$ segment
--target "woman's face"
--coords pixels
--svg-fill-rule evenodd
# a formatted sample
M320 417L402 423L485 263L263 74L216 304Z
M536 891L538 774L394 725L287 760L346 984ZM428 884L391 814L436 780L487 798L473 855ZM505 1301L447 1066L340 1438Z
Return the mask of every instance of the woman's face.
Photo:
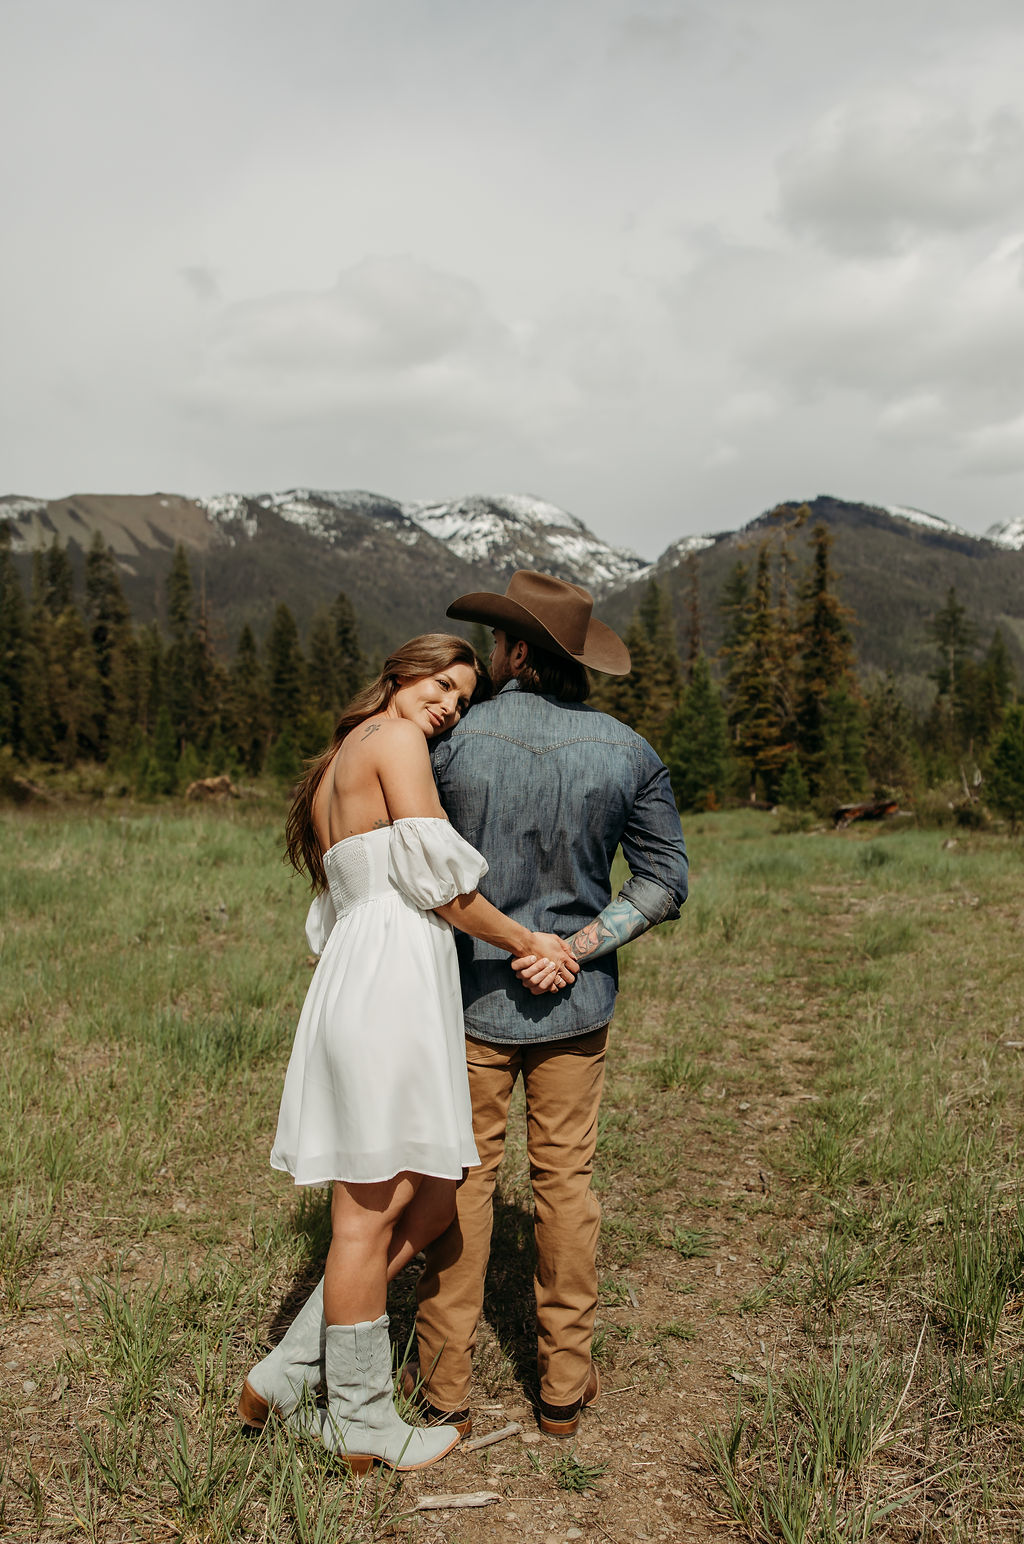
M389 710L393 715L413 721L423 730L428 739L454 726L469 705L477 680L476 672L469 664L457 663L444 670L403 683L392 698Z

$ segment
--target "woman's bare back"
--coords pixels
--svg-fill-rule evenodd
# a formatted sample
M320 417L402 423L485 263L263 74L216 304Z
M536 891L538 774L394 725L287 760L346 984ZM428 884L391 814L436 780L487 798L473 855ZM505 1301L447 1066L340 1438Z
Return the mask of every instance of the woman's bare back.
M313 824L323 853L347 837L393 824L393 820L412 815L443 816L432 777L425 736L412 724L378 715L368 719L346 736L322 777L313 799Z

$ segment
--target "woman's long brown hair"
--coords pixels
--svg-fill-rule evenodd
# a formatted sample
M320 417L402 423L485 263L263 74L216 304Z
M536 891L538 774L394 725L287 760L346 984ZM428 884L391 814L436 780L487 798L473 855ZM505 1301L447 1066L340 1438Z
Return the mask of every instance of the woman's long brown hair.
M413 638L387 658L379 676L352 698L337 723L331 741L324 751L308 763L297 788L285 826L287 857L297 871L309 873L314 894L323 891L327 884L322 855L313 822L313 801L323 775L346 735L368 718L386 709L400 686L449 669L456 664L466 664L475 670L477 678L470 705L491 696L491 683L488 673L470 644L456 635L433 633Z

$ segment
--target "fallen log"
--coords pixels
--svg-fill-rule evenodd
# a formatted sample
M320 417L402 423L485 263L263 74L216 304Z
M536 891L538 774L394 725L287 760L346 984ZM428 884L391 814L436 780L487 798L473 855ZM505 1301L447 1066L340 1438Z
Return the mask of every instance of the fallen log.
M894 800L877 800L837 807L833 814L833 823L836 828L842 828L857 820L878 820L896 816L899 812L898 802Z

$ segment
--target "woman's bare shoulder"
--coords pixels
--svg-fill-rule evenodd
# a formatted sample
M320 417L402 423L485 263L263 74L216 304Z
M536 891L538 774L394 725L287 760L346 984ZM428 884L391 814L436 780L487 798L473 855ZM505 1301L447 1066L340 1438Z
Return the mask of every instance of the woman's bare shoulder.
M389 719L375 717L358 726L347 736L348 754L352 760L376 763L383 757L389 762L410 760L414 762L428 759L427 740L421 728L406 719Z

